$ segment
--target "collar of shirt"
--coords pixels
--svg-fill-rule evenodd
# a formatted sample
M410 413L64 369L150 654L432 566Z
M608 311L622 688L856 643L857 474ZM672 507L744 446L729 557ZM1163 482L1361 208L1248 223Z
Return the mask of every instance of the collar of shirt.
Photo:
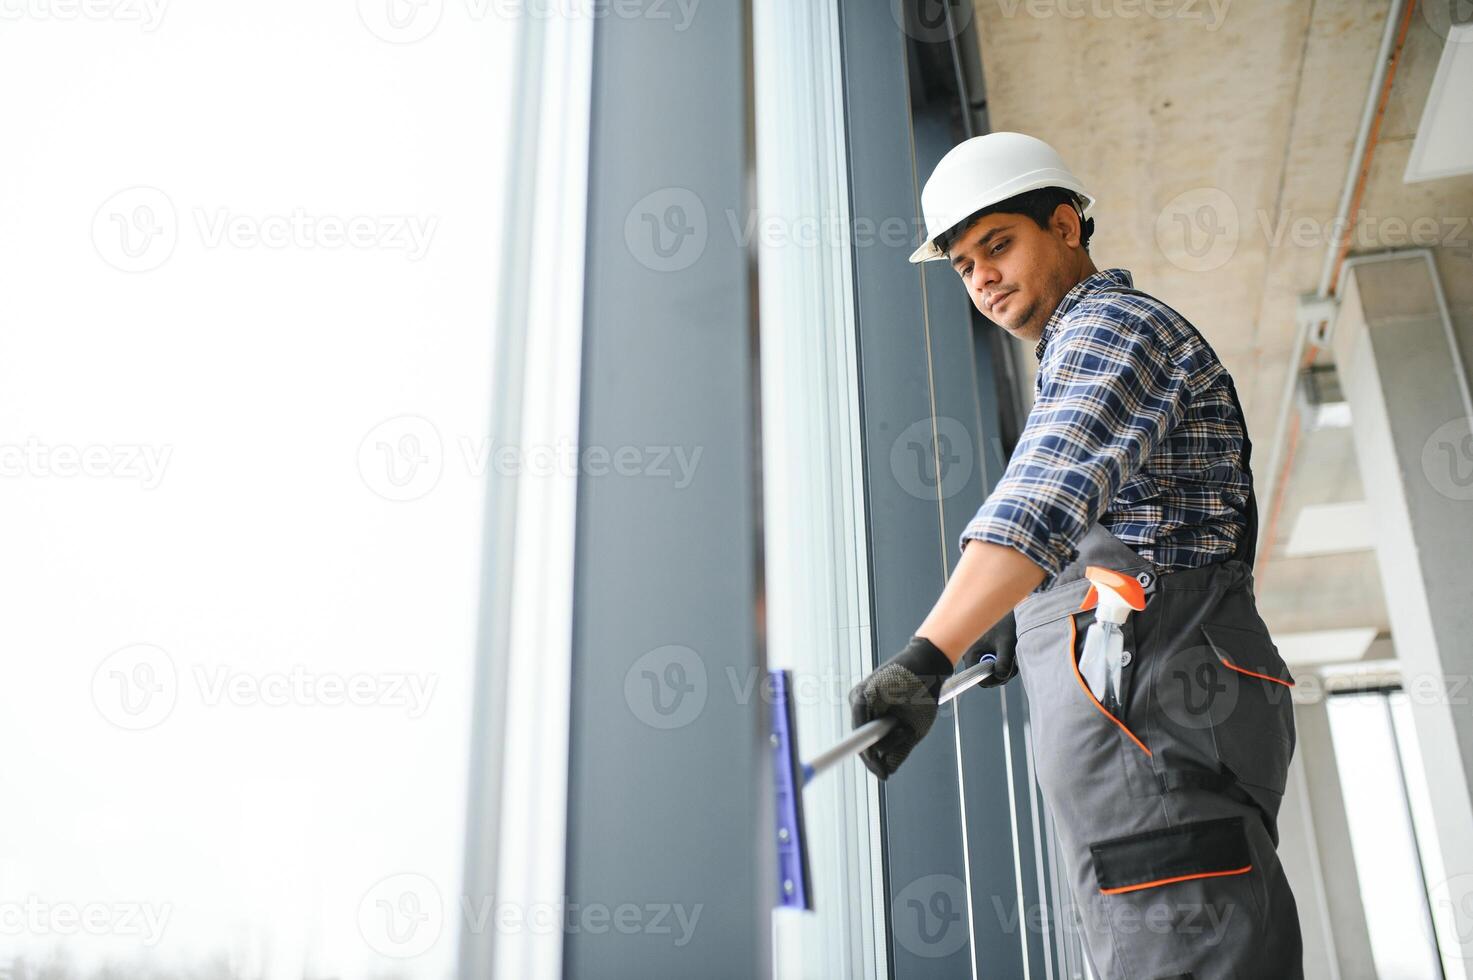
M1041 362L1048 343L1058 329L1066 315L1088 294L1108 287L1133 288L1133 280L1130 272L1122 268L1112 268L1094 273L1079 282L1067 292L1047 322L1035 350L1035 356Z

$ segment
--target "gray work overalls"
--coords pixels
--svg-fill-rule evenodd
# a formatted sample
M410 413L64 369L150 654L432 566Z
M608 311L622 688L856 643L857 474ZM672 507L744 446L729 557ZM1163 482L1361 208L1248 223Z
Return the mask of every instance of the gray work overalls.
M1065 912L1081 927L1090 960L1098 980L1147 980L1187 977L1203 980L1302 977L1300 930L1295 902L1276 853L1278 813L1295 738L1289 675L1254 604L1252 570L1258 523L1249 472L1248 526L1232 558L1194 569L1161 574L1101 524L1094 524L1080 544L1080 555L1043 590L1031 594L1016 609L1018 668L1027 692L1038 781L1055 823L1074 903ZM1083 571L1093 564L1135 576L1147 595L1145 610L1131 613L1124 627L1128 663L1121 679L1122 718L1101 707L1077 671L1077 661L1094 611L1080 611L1089 585ZM1244 469L1252 454L1244 423ZM1240 421L1244 418L1235 390L1232 397Z

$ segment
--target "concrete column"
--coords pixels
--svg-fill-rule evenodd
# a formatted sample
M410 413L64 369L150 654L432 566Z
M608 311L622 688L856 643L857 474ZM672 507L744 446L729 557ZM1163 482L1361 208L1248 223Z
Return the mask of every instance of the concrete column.
M1468 573L1468 556L1473 553L1473 407L1429 253L1419 251L1360 261L1350 271L1333 342L1336 362L1352 413L1356 453L1369 503L1378 519L1377 553L1394 641L1399 654L1430 790L1436 841L1419 841L1424 850L1433 913L1449 977L1473 978L1473 772L1473 691L1473 582Z

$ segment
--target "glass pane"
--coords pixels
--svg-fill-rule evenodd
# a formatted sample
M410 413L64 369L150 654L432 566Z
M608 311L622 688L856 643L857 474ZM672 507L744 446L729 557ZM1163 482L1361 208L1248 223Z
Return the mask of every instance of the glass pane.
M852 285L836 3L799 4L762 0L753 9L755 76L759 229L766 623L769 666L792 670L799 753L808 760L850 733L847 689L861 677L870 656L869 589L862 489L856 341ZM774 912L774 976L878 977L886 973L885 922L876 781L852 758L819 775L803 793L814 912Z
M1384 693L1332 696L1327 705L1353 851L1375 964L1380 980L1421 980L1442 975L1427 907L1425 887L1389 708Z
M496 19L457 26L452 8L412 46L408 22L374 20L387 6L266 1L247 5L112 5L50 18L47 5L28 7L0 31L0 76L7 90L0 125L12 138L0 187L0 259L7 270L0 380L0 453L11 468L0 482L1 739L10 749L0 770L0 975L292 978L346 976L449 977L454 967L484 474L495 234L509 25ZM163 19L108 19L145 8Z
M1420 857L1423 880L1430 883L1439 880L1444 862L1437 835L1425 767L1413 720L1411 703L1405 691L1395 691L1387 696L1407 790L1408 802ZM1460 969L1462 939L1458 933L1457 909L1447 898L1446 893L1433 888L1431 892L1430 911L1443 956L1446 975L1457 975Z

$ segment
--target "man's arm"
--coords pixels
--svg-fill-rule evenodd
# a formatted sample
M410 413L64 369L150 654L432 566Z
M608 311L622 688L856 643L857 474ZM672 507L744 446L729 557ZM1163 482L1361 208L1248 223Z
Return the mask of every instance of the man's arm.
M856 728L880 717L893 717L898 725L876 744L860 753L863 764L883 780L895 771L931 727L937 714L940 689L960 658L984 632L1000 620L1044 579L1044 570L1020 552L1003 545L973 539L964 548L962 556L934 608L903 651L876 669L850 692L852 722Z
M1045 571L1020 552L1008 547L972 538L967 544L941 595L915 634L928 640L943 652L954 665L978 638L1008 613L1043 581Z

